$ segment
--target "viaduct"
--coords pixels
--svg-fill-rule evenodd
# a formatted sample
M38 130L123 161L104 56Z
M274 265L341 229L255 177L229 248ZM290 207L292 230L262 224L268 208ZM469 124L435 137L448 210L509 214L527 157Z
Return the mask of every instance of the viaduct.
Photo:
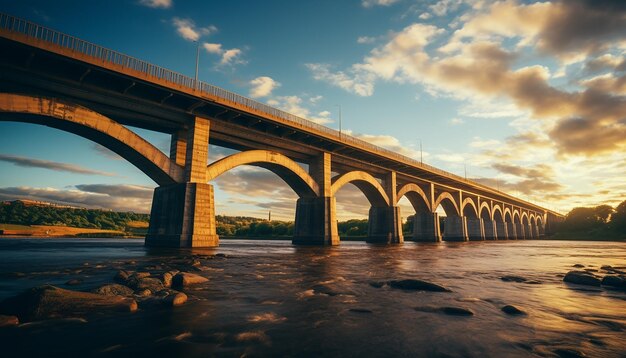
M367 241L373 243L400 243L404 241L398 200L406 196L415 210L412 241L529 239L541 237L563 218L559 214L478 183L441 170L244 97L146 62L6 14L0 14L0 120L34 123L70 132L95 142L115 152L138 168L159 185L154 192L148 235L145 242L147 246L190 247L211 247L219 244L215 220L213 187L209 182L232 169L245 164L260 167L275 173L297 193L293 243L305 245L338 245L340 240L337 229L335 195L345 184L352 183L362 191L370 203ZM168 156L129 129L128 125L171 134L171 148ZM241 152L208 164L209 144L236 149ZM436 209L441 205L447 217L442 230Z

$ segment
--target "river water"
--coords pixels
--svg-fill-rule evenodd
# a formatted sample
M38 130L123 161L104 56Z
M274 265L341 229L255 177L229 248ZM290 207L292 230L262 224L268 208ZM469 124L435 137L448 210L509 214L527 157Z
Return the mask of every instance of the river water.
M193 357L220 356L378 356L505 357L520 356L571 357L584 355L594 357L626 357L626 293L564 283L561 277L579 263L592 270L605 265L616 267L626 266L626 244L610 242L514 241L425 244L407 243L397 246L379 246L356 242L344 242L338 247L293 247L289 241L222 240L220 248L197 250L159 250L143 248L143 240L89 239L0 239L0 299L12 296L24 289L46 283L62 286L70 279L80 279L83 283L70 289L88 290L110 281L118 268L148 269L198 255L201 266L198 272L211 281L186 290L191 299L181 307L141 306L137 312L90 316L85 320L62 320L0 329L3 356L176 356ZM405 278L426 280L448 287L452 292L403 291L386 286L377 288L372 283ZM450 316L431 309L445 306L466 308L474 312L474 316ZM506 275L522 276L535 284L506 282L499 278ZM514 305L527 315L510 316L500 310L505 305Z

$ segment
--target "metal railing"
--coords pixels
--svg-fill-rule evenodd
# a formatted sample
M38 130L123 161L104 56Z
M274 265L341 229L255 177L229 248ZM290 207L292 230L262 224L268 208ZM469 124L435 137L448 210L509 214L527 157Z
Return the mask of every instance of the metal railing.
M359 148L401 162L462 182L501 193L506 196L510 195L455 174L440 169L384 148L372 144L349 135L343 134L338 131L251 99L173 71L121 53L39 25L7 14L0 13L0 29L10 31L53 44L102 61L139 72L151 77L193 90L199 91L201 95L207 95L219 98L227 102L285 120L297 125L302 128L315 130L330 136L333 140Z

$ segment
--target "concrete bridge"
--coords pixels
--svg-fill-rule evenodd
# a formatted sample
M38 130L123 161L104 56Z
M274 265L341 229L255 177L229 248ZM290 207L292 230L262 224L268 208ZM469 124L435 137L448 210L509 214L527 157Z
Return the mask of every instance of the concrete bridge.
M402 243L405 239L413 241L531 239L541 237L563 218L560 214L475 182L441 170L252 100L140 60L8 15L0 14L0 120L41 124L79 135L110 149L134 165L158 184L154 192L149 231L145 241L148 246L193 247L217 246L213 186L208 183L231 169L244 165L262 167L276 174L298 194L293 243L307 245L337 245L340 240L337 229L335 193L350 182L361 190L370 202L368 243ZM168 156L124 126L128 125L171 134L171 148ZM406 196L415 210L413 230L411 237L403 237L399 200ZM240 150L236 154L208 164L209 144ZM440 204L447 215L442 226L436 211Z

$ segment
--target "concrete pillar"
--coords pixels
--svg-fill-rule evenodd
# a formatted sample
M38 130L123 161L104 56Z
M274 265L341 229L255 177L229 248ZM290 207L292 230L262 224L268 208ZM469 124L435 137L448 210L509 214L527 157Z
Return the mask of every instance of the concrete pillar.
M497 221L495 221L496 236L498 240L507 240L508 238L507 226L505 222Z
M369 211L368 234L367 243L379 243L396 244L403 243L404 240L402 230L400 209L398 206L384 207L376 207L372 206Z
M444 228L443 241L468 241L467 228L465 217L457 216L447 216L445 221Z
M377 243L398 244L404 242L402 227L400 208L394 204L397 202L397 187L396 172L390 171L383 179L382 184L388 197L390 202L388 207L376 207L372 206L369 211L368 230L368 237L366 241L369 243Z
M413 217L413 233L411 241L422 242L439 242L442 240L440 231L439 218L438 213L416 213Z
M172 135L172 147L169 155L179 164L185 166L185 183L171 185L155 188L151 211L150 224L145 242L146 246L189 247L209 247L218 246L219 238L216 232L213 186L206 183L206 169L208 158L208 146L210 122L206 118L194 117L190 122L189 129L185 131L178 131Z
M511 222L508 222L506 223L507 225L508 239L513 240L519 239L518 238L518 234L516 226L516 224Z
M465 219L467 228L467 232L469 240L475 241L479 241L484 240L484 235L482 223L482 219L478 218L465 217Z
M526 238L529 239L533 239L535 238L534 234L534 230L532 224L530 223L526 226L525 230Z
M216 230L213 194L213 186L205 183L183 183L156 188L154 192L148 233L145 240L145 245L153 247L213 247L218 246L219 240Z
M497 240L498 238L498 234L496 230L496 224L494 220L487 220L483 219L483 225L485 237L486 240Z
M520 223L516 223L517 240L518 239L525 239L525 236L524 225Z
M319 157L315 158L309 165L309 172L313 179L317 182L320 189L320 197L316 198L302 198L298 199L296 207L296 215L294 229L294 235L292 243L296 245L338 245L340 241L337 226L335 198L331 194L331 153L322 153Z
M320 197L318 198L302 198L298 199L296 207L296 213L294 229L294 235L292 243L296 245L338 245L340 240L337 228L337 222L335 212L335 197Z

